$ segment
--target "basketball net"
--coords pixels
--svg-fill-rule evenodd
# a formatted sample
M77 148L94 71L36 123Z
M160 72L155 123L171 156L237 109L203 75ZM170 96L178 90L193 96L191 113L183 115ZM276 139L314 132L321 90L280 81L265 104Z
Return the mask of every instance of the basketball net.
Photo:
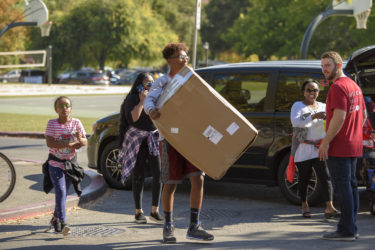
M53 23L50 21L48 21L44 23L40 26L41 32L41 36L43 37L47 37L49 36L51 27Z
M367 9L366 11L359 13L355 15L354 15L356 22L357 26L355 27L358 29L367 29L367 25L366 27L368 17L369 17L371 10L372 9Z

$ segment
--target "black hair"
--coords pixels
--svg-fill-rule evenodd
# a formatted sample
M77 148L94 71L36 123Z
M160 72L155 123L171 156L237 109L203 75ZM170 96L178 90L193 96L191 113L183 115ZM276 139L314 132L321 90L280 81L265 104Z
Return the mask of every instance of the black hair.
M306 79L308 80L304 81L301 87L301 91L304 91L307 84L312 83L314 83L318 85L319 88L320 86L320 85L316 80L312 79Z
M69 101L72 106L72 102L70 98L66 96L60 96L56 98L54 103L54 107L56 110L56 105L60 100L65 98L65 99L69 100Z
M139 95L139 94L137 90L137 86L141 84L143 84L144 79L148 76L150 76L150 74L146 72L144 73L139 73L130 90L128 94L124 99L121 105L120 112L119 134L120 140L120 147L122 147L122 143L129 124L126 118L125 109L125 105L129 96L134 95L138 104L139 100L140 102Z

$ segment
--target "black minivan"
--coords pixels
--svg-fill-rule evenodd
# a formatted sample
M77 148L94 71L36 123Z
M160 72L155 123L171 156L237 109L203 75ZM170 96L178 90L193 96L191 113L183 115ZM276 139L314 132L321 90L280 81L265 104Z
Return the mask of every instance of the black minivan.
M252 145L237 161L228 171L221 181L264 184L269 185L279 185L284 196L293 203L299 204L299 196L297 190L297 183L290 184L285 177L286 168L289 158L291 143L292 128L290 120L290 110L293 103L303 98L300 88L302 83L307 79L312 78L320 82L320 94L318 100L324 102L329 88L329 84L322 75L320 60L287 60L285 61L271 61L228 64L197 69L196 72L246 117L258 130L258 136ZM119 114L115 114L97 121L94 125L93 133L90 137L87 150L89 167L98 169L104 176L106 180L112 187L121 188L120 177L121 167L116 161L119 150L118 131ZM375 101L375 46L368 46L353 53L344 64L344 73L353 78L361 87L365 96ZM309 203L313 205L320 202L321 185L314 172L309 187ZM359 161L358 174L358 181L360 185L364 185L365 181L361 172L361 161ZM128 181L128 185L125 189L131 187Z

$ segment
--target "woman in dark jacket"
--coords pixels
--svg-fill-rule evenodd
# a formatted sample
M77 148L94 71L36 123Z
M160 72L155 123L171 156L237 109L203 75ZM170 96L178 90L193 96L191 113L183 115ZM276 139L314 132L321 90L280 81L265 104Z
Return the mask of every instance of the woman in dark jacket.
M132 187L136 210L135 219L135 223L148 223L142 209L142 201L144 181L145 176L144 171L147 159L152 173L152 210L149 218L158 223L164 223L164 219L159 213L159 206L161 189L160 172L160 158L158 148L158 133L153 123L147 114L143 111L143 103L153 82L151 75L147 73L140 73L134 83L129 93L121 105L120 118L120 134L122 149L119 156L119 160L122 164L122 182L125 182L126 178L132 173Z

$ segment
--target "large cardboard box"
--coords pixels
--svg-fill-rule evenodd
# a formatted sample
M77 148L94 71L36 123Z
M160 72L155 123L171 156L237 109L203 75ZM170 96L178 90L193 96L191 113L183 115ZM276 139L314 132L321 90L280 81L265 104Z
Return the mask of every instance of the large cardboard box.
M228 169L242 154L251 144L255 139L257 135L257 131L253 125L228 102L197 74L190 68L185 66L173 78L165 88L157 103L161 113L161 117L154 122L160 132L170 144L195 166L204 172L213 179L217 180L223 177Z

